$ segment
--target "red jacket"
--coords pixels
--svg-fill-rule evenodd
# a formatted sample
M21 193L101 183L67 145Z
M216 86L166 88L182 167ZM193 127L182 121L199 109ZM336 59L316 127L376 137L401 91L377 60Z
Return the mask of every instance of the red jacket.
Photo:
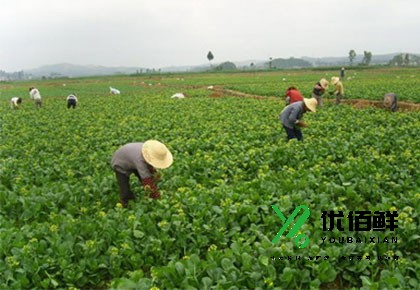
M285 94L286 99L289 98L288 104L291 104L295 102L302 101L303 101L303 97L299 90L293 90L295 89L286 91L286 96Z

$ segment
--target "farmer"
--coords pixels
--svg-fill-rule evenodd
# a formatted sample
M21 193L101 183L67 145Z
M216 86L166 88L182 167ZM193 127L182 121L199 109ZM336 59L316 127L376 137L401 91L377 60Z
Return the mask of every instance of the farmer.
M303 97L299 90L297 90L297 88L293 86L290 86L286 91L285 97L286 105L288 105L299 101L303 101Z
M336 97L336 105L340 104L341 102L341 100L344 96L344 88L342 83L338 77L333 77L331 78L331 82L334 86L335 84L335 91L331 92L330 91L330 95L335 95Z
M183 93L176 93L170 97L173 99L182 99L186 98L186 95Z
M120 94L120 91L118 89L111 87L109 87L111 95L112 94Z
M343 79L345 75L345 69L343 66L340 71L340 75L341 79Z
M384 107L392 111L392 112L396 112L397 110L397 95L393 93L389 93L385 94L383 103Z
M303 101L296 102L285 107L281 113L279 117L286 132L288 141L289 140L297 138L300 142L303 138L300 128L303 127L307 127L306 123L302 121L303 114L309 111L312 112L316 112L317 100L314 98L304 98Z
M70 94L67 98L67 107L68 109L72 107L74 110L76 106L78 101L77 96L76 98L75 94Z
M41 96L39 90L33 87L30 87L29 90L29 94L31 99L33 99L37 108L40 108L42 105L42 101Z
M11 97L10 103L11 109L18 109L20 105L22 102L22 98L18 97L13 97L12 99Z
M325 79L324 78L317 82L313 88L312 97L316 99L317 101L318 106L322 106L323 104L321 96L323 95L328 88L329 82Z
M149 140L143 143L129 143L119 148L114 154L111 163L112 168L115 171L120 190L120 199L123 207L127 207L129 201L136 199L130 188L129 177L133 172L137 176L146 190L150 188L151 192L150 197L154 199L160 198L160 194L157 190L155 183L159 177L156 173L156 169L165 169L172 165L173 159L172 154L163 143L155 140Z

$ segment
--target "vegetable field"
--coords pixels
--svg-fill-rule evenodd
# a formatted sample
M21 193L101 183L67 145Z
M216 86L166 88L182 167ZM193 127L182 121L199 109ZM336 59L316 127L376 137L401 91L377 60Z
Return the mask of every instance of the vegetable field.
M0 289L36 288L41 289L322 289L340 288L389 289L419 288L419 275L420 123L420 112L390 112L375 108L355 109L346 105L335 106L331 103L304 117L310 127L303 129L304 142L287 142L278 115L285 105L281 96L288 86L295 85L308 97L314 83L322 77L331 78L333 71L284 71L226 74L188 74L49 80L20 83L0 83ZM130 179L137 199L125 210L119 202L117 182L109 163L113 152L124 143L156 139L165 143L174 155L173 167L162 171L158 186L163 198L159 200L148 199L135 176ZM380 100L385 93L393 91L404 101L420 102L420 69L384 70L347 71L344 83L347 98ZM398 211L398 228L393 231L323 231L322 211L383 211ZM284 236L275 245L271 242L283 224L271 205L277 205L287 219L298 205L307 205L312 213L299 232L308 235L310 242L306 248L299 249L291 238ZM279 98L259 99L227 97L209 98L211 84L243 92ZM28 97L28 87L33 85L40 90L44 104L38 111ZM66 96L71 93L78 95L79 103L75 110L66 108ZM367 243L338 243L338 237L367 237ZM9 99L14 96L23 97L22 108L10 110ZM108 86L118 87L122 95L109 95ZM175 100L169 96L184 91L187 99ZM369 243L370 236L390 242ZM391 243L391 237L397 237L398 243Z

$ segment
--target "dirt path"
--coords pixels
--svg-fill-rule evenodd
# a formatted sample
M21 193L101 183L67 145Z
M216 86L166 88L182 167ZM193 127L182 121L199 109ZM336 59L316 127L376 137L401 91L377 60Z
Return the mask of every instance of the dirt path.
M252 98L256 99L273 100L282 100L278 97L272 96L265 96L255 95L233 90L228 89L218 86L213 86L212 93L208 96L211 98L217 98L229 96L233 97ZM374 107L383 109L383 101L377 101L361 99L345 99L341 101L344 104L349 104L355 108L360 109L370 107ZM420 104L409 102L398 101L398 110L405 111L420 111ZM335 99L329 99L323 98L324 102L335 103Z

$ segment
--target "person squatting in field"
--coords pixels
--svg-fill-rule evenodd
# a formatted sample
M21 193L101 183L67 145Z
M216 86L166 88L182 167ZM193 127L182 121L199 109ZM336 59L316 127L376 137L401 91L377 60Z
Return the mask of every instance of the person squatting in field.
M331 78L331 82L334 86L335 84L335 91L331 92L330 91L330 95L335 95L336 97L336 103L337 105L341 103L341 100L344 96L344 88L342 83L339 78L340 77L333 77Z
M67 107L68 109L71 108L75 109L76 106L78 101L77 96L76 98L75 94L69 94L71 95L67 96Z
M10 103L11 109L18 109L20 105L22 102L22 98L18 97L13 97L12 99L11 97Z
M33 99L35 104L37 108L40 108L42 105L42 101L41 96L39 90L34 87L30 87L29 90L29 94L31 99Z
M312 97L316 99L317 101L318 106L320 106L320 108L323 104L322 96L328 88L329 84L329 82L325 79L324 78L317 82L313 88Z
M116 94L120 94L120 91L118 89L111 87L109 87L110 91L110 93L116 95Z
M392 112L396 112L398 108L397 107L397 95L393 93L388 93L386 94L385 94L383 103L384 107L392 111Z
M314 97L309 99L305 98L303 101L296 102L285 107L281 113L279 117L286 132L288 141L289 140L297 138L299 141L303 140L302 133L300 129L302 127L307 127L306 123L302 121L303 114L309 111L312 112L316 112L317 101Z
M287 105L300 101L303 101L303 97L301 93L296 87L292 86L286 90L285 98L286 104Z
M130 188L129 178L131 174L135 174L142 184L145 190L151 190L150 198L156 199L161 197L154 182L160 179L155 169L164 169L170 167L173 161L172 154L164 144L155 140L149 140L143 143L139 142L126 144L119 148L113 155L111 165L116 175L120 191L120 199L123 207L127 207L129 201L136 199Z

